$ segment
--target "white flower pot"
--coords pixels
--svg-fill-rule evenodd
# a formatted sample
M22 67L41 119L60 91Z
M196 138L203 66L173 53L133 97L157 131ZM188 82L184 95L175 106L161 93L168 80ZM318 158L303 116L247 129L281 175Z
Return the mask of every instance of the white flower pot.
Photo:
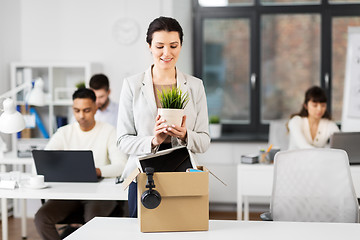
M213 138L219 138L221 137L222 125L220 124L209 124L210 137Z
M158 115L160 115L163 120L164 118L166 122L164 123L170 126L172 125L181 126L183 115L184 117L184 109L175 109L159 108L158 111Z

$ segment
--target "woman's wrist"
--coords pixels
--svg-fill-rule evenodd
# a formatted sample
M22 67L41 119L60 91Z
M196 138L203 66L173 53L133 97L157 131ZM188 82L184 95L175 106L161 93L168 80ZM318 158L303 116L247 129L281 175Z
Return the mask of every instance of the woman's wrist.
M160 145L156 140L156 138L154 137L151 142L151 143L152 148L154 148Z
M156 142L155 137L154 137L151 142L151 151L152 153L156 153L159 148L159 145L161 144L156 145Z

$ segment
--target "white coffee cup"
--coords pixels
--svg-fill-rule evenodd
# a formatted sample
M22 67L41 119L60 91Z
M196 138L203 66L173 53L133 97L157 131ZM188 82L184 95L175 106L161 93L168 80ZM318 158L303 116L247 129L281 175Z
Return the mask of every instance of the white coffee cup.
M44 176L42 175L34 175L36 176L31 176L29 181L29 185L33 187L40 187L44 185Z

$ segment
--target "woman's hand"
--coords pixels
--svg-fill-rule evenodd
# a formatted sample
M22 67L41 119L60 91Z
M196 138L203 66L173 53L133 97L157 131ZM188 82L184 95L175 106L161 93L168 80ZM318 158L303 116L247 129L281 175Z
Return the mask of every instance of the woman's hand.
M168 133L167 134L173 137L175 137L183 141L185 141L187 137L186 120L186 115L183 116L183 117L181 126L172 125L167 128Z
M154 130L154 135L155 135L153 139L152 140L152 144L153 146L157 146L164 142L168 135L167 127L168 127L167 125L163 124L165 121L163 118L162 120L160 115L157 115L156 120L156 122Z

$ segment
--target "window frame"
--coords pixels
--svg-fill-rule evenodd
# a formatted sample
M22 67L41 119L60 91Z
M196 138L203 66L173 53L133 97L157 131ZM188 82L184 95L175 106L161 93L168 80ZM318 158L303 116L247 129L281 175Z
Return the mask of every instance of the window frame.
M336 17L360 17L360 3L336 3L330 4L327 0L323 0L318 4L298 4L291 5L287 4L283 5L261 5L261 0L254 0L254 5L214 7L203 7L199 5L198 0L193 0L193 17L194 75L202 79L202 65L203 21L208 18L214 19L233 18L245 18L249 19L250 25L250 74L249 78L250 104L250 124L223 124L222 137L216 141L267 141L268 137L269 123L261 123L261 61L261 33L260 24L262 15L269 14L319 14L321 19L321 32L320 63L321 64L319 85L326 91L328 98L327 106L330 114L332 110L331 100L332 102L332 65L332 19ZM254 88L251 87L250 76L256 73L256 83ZM328 81L324 80L327 76Z

